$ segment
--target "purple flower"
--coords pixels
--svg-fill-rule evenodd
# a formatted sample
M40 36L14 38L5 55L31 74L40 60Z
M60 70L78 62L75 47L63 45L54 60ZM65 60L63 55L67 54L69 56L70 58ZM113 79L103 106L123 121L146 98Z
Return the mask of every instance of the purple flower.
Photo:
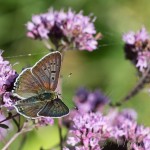
M137 125L136 121L137 115L135 111L131 109L126 109L121 112L117 112L114 110L115 111L114 115L111 111L109 115L108 113L108 118L110 118L110 124L111 124L113 129L111 135L112 133L112 137L115 137L113 138L119 141L122 140L123 137L126 137L126 139L130 139L132 135L131 136L132 132L130 131L134 130L133 131L135 130Z
M143 126L137 126L137 127L134 133L134 137L128 141L131 143L130 147L132 148L130 149L141 150L139 149L144 150L148 150L150 147L150 142L149 144L150 140L149 138L150 136L150 128L146 128Z
M145 150L150 149L150 134L149 134L145 137L144 137L143 141Z
M2 103L1 101L0 103L6 107L10 107L12 104L12 100L10 99L11 93L12 88L13 90L13 85L15 80L17 76L17 72L16 74L15 70L13 70L11 65L10 65L8 61L3 60L2 53L1 51L0 56L0 95L3 99Z
M49 125L53 125L54 123L54 119L50 117L41 117L36 120L36 125L37 127Z
M123 41L127 44L133 45L135 42L136 41L135 37L135 33L131 31L132 32L125 33L123 36Z
M101 149L99 144L100 140L101 142L106 140L106 139L110 137L110 134L111 128L109 125L107 118L105 117L100 113L86 113L84 114L80 114L76 115L73 119L73 127L70 131L70 135L67 140L67 143L72 146L77 146L75 145L81 146L86 149L87 149L90 147L93 149Z
M150 36L148 32L147 32L145 27L141 27L143 28L141 30L136 33L138 34L135 34L135 37L136 41L140 41L140 40L144 42L145 41L150 38Z
M132 31L129 32L124 34L123 37L123 41L127 44L133 45L137 42L140 41L145 42L148 38L149 40L150 36L148 32L147 32L145 27L142 27L141 30L140 30L136 33Z
M113 138L113 135L115 139L119 141L121 141L125 138L127 140L134 138L135 134L134 133L136 129L137 125L137 123L128 119L122 118L116 118L116 120L113 130L114 128L114 131L112 135Z
M148 65L150 58L150 51L145 51L147 52L142 52L138 54L136 67L140 69L139 70L140 72L144 72L145 70L148 66Z
M137 124L136 119L137 119L137 115L135 111L131 109L126 109L119 113L114 113L116 114L112 116L112 112L109 113L111 113L110 116L108 114L108 118L111 118L111 129L112 127L111 134L111 138L118 143L123 145L124 141L125 141L129 144L130 148L130 149L139 150L148 150L144 148L150 146L150 144L148 144L150 135L150 128L147 128L143 126Z
M132 109L125 109L120 112L116 111L116 109L113 109L105 116L100 113L96 112L90 113L87 112L83 113L78 112L74 113L74 117L70 118L70 122L72 118L72 123L70 126L69 135L68 133L67 143L72 150L75 146L75 149L81 149L86 150L91 148L92 150L96 150L104 148L111 147L111 145L117 146L119 143L119 147L130 147L130 149L136 150L146 150L150 148L150 128L142 126L143 125L138 125L136 120L137 118L137 113ZM87 91L83 89L81 89L85 95ZM78 94L78 96L81 94L79 90ZM112 142L108 142L108 141L112 141ZM112 144L113 141L114 144Z
M31 22L30 20L27 24L27 36L34 39L38 39L43 40L41 39L51 40L55 46L59 46L57 45L60 44L67 47L67 49L75 49L92 51L97 48L97 39L93 36L95 36L96 32L94 25L94 23L95 19L90 19L92 18L88 16L84 16L82 12L76 13L69 9L67 13L62 10L58 11L53 11L55 10L51 9L46 13L40 14L38 15L34 15Z
M63 150L69 150L69 148L65 147L64 146Z
M42 25L38 27L38 30L37 28L39 35L40 33L41 38L43 38L48 39L48 35L49 31L46 29L44 29L46 28Z
M3 100L5 108L6 107L12 107L13 102L14 101L10 98L11 94L10 92L5 92L3 96Z
M135 121L137 120L137 114L135 110L131 109L127 108L129 109L124 109L120 112L118 116L117 116L119 120L121 120L122 117L122 119L126 118L130 120ZM120 118L121 119L119 119L119 118Z
M88 90L85 88L82 87L78 89L77 90L74 97L73 98L74 104L75 102L75 108L77 109L72 109L69 114L69 115L63 118L63 123L67 128L71 128L73 121L72 123L72 118L73 118L78 115L86 113L95 112L101 112L106 104L110 101L109 100L100 90L96 90L92 92Z
M97 90L96 90L92 92L91 92L84 88L79 88L76 93L74 97L74 101L76 108L77 106L78 111L83 112L95 112L101 110L105 104L106 104L110 101L109 100L101 91Z
M125 49L126 58L130 60L135 66L138 70L138 71L143 73L147 68L148 66L150 55L150 36L149 34L144 27L136 33L131 31L123 35L123 40L125 43L124 49Z
M90 150L90 148L86 149L88 148L84 146L77 146L76 145L75 150ZM92 150L101 150L103 149L98 146L94 147L96 148L92 148Z

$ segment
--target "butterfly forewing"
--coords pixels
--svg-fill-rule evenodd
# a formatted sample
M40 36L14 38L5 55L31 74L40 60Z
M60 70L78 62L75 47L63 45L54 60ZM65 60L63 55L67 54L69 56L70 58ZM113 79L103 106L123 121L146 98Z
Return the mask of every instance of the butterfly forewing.
M59 75L61 64L61 54L59 52L56 52L52 53L48 55L47 55L38 62L33 66L32 71L33 75L37 78L45 89L46 90L54 91L56 89L58 81Z
M15 85L14 84L15 88L13 92L15 94L20 97L22 97L27 98L35 95L39 93L38 92L42 90L42 87L39 81L35 78L31 72L31 70L32 69L28 68L26 69L20 74L16 80Z
M67 106L58 98L53 100L48 102L42 109L38 114L40 116L50 117L54 117L55 118L64 116L68 114L69 112L69 110Z

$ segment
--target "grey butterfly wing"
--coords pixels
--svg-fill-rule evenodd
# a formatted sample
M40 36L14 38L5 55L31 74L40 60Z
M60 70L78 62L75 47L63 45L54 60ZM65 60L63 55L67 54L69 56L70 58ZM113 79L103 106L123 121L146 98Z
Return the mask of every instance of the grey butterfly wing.
M42 90L42 87L39 81L35 78L31 72L31 70L32 69L28 68L23 71L22 72L17 78L15 83L14 86L15 87L13 91L14 95L18 96L19 97L27 98L35 95L40 91Z
M50 91L54 91L56 89L58 82L59 75L61 64L61 56L60 52L54 52L52 53L51 53L47 55L35 64L32 68L32 72L34 76L35 76L37 80L38 79L42 85L43 88L47 91L47 90Z
M42 109L43 110L39 111L38 116L53 117L55 118L64 116L68 114L69 114L69 108L58 98L55 99L48 102L47 103Z
M33 97L26 99L21 100L16 102L14 105L14 106L19 114L20 114L27 118L34 118L38 117L37 114L45 105L46 103L45 101L41 101L41 100L36 98L36 96L33 96Z

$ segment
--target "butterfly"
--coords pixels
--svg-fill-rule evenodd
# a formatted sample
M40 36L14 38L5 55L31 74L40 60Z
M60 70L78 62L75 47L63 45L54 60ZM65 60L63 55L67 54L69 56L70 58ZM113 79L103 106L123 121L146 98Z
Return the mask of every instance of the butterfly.
M63 103L61 99L58 98L58 93L56 92L55 91L57 87L58 81L61 65L61 56L60 52L56 51L49 54L48 54L38 61L33 67L23 70L16 80L14 86L13 94L21 99L21 100L15 102L14 106L18 113L22 115L27 118L31 118L34 119L38 117L44 116L45 117L53 117L55 118L64 116L68 114L69 114L69 108Z

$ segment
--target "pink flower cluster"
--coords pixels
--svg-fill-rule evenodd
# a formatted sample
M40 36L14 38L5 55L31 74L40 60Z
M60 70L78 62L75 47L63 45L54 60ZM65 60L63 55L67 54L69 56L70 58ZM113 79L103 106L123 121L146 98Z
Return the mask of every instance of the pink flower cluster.
M54 119L50 117L41 117L37 119L36 122L36 127L46 126L49 125L53 125L54 123Z
M90 150L90 148L93 150L101 150L101 148L99 144L100 140L101 142L105 141L110 137L111 129L109 125L108 119L105 117L100 113L88 113L84 114L79 114L74 117L73 120L74 123L72 128L74 129L70 130L70 136L68 137L67 144L74 146L78 149ZM81 143L83 144L80 144Z
M82 114L79 112L75 114L72 120L72 124L67 141L67 146L72 150L74 146L76 148L74 149L91 150L100 150L107 147L107 144L111 144L107 141L112 141L112 143L116 143L119 146L125 147L129 146L131 150L146 150L150 149L150 128L142 126L143 125L138 125L136 121L137 117L137 115L135 111L131 109L126 109L121 112L117 112L116 110L111 110L108 114L104 115L100 112L90 113L86 113ZM65 147L64 150L68 149L69 148Z
M148 150L149 147L150 149L150 128L147 127L147 128L141 125L138 125L136 121L137 115L135 111L131 109L126 109L119 113L116 113L115 118L114 116L111 123L112 130L111 131L112 139L117 141L117 143L122 144L126 141L129 144L130 148L130 149L137 150ZM112 115L111 113L109 117L111 117L112 119Z
M12 67L8 61L3 60L2 54L2 50L0 53L0 96L2 97L2 101L0 101L0 105L4 105L6 107L11 107L12 105L12 100L10 98L12 88L13 90L13 85L15 80L17 76L17 72L16 74L15 70L12 69Z
M138 69L140 72L144 72L147 67L148 67L150 56L150 35L146 30L144 27L136 33L131 31L123 35L123 40L125 43L125 48L126 58L130 60Z
M88 16L84 16L82 12L77 13L77 14L70 9L66 12L63 11L65 10L55 11L51 9L46 13L32 16L32 21L28 22L26 26L27 26L27 36L34 39L46 39L46 40L50 39L53 43L55 45L61 45L59 44L66 45L64 46L69 45L69 48L92 51L97 48L97 41L94 36L96 32L93 22L96 20Z
M73 101L75 105L75 109L70 110L70 112L68 116L63 118L63 123L68 129L71 126L72 122L72 118L77 115L80 114L82 114L92 112L102 111L105 105L109 103L109 101L108 97L103 94L100 90L91 91L83 87L81 87L77 89L74 98L73 96Z

